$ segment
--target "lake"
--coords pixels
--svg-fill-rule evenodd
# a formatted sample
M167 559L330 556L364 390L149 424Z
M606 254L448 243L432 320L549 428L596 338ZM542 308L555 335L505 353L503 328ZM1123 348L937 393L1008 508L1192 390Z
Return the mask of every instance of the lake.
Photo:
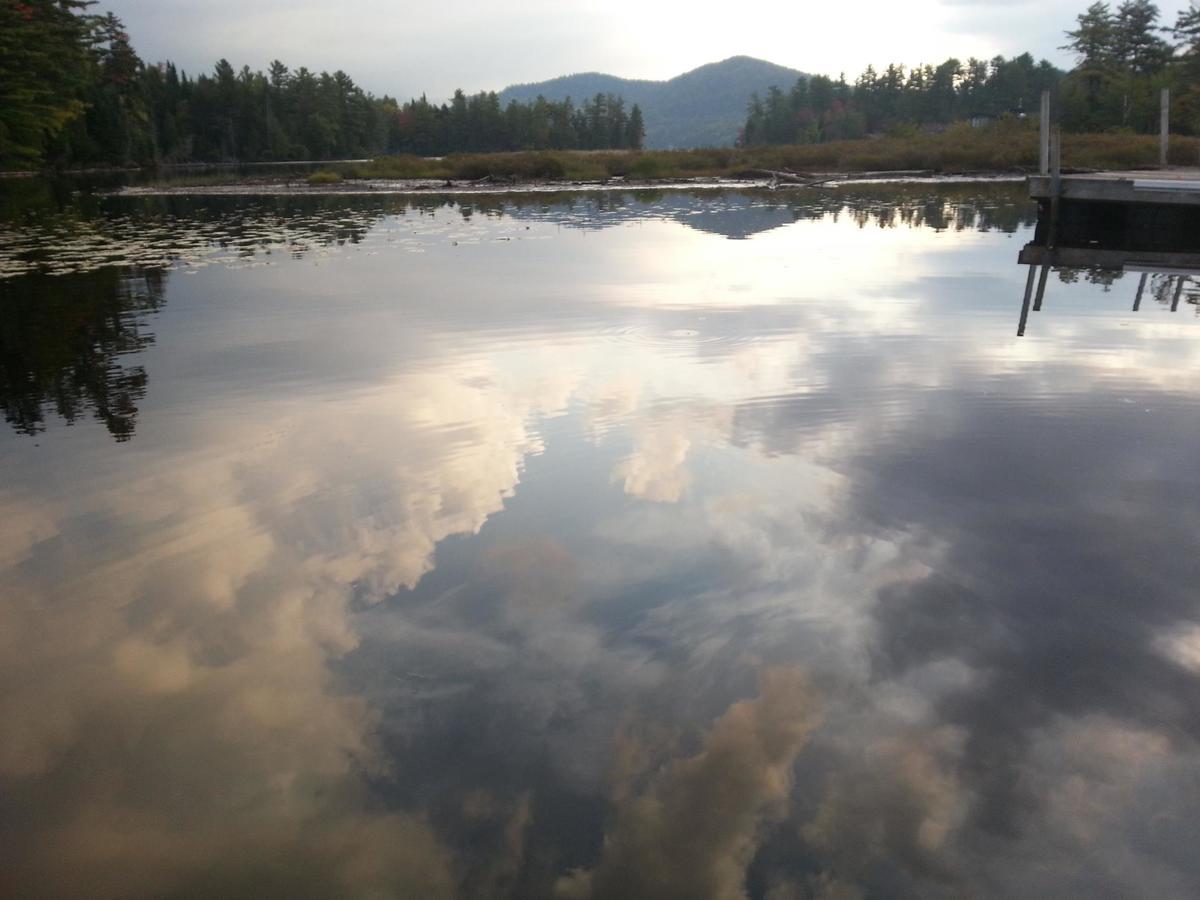
M28 897L753 897L757 898L1182 897L1200 893L1200 286L1170 274L1149 277L1134 313L1138 274L1056 270L1017 337L1027 270L1015 262L1037 219L1021 184L855 185L806 192L733 190L465 196L111 197L9 181L0 197L0 894Z

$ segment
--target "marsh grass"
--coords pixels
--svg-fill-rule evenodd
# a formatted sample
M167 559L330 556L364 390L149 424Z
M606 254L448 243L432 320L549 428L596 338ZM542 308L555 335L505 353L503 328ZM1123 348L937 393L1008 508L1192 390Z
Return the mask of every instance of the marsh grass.
M325 170L319 170L308 175L305 180L309 185L326 185L343 182L343 175L337 171Z
M591 181L620 176L638 179L733 177L767 170L821 173L852 173L873 171L926 170L942 174L967 173L1017 173L1035 170L1039 161L1037 130L1027 125L972 128L963 123L940 133L893 134L881 137L819 144L683 150L623 151L547 151L451 155L437 160L411 156L388 156L340 170L346 178L479 180L486 178L513 180ZM1063 166L1076 168L1125 169L1156 166L1158 157L1157 137L1133 134L1069 134L1064 137ZM1170 160L1174 166L1200 164L1200 139L1172 136Z

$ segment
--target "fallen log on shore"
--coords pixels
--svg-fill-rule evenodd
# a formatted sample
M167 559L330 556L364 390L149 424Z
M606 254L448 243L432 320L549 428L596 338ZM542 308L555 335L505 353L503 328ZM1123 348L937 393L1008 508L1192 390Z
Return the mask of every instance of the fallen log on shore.
M906 170L888 170L848 173L844 178L851 179L878 180L900 178L931 177L937 174L933 169L910 169Z
M785 170L753 169L747 169L733 173L731 177L739 179L760 179L769 178L776 181L797 184L806 184L819 177L810 173L798 173Z

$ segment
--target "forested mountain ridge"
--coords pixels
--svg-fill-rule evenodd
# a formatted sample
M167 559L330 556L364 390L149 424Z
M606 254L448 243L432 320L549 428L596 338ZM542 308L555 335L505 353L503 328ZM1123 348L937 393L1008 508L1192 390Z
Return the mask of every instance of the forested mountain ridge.
M513 100L530 102L540 95L549 100L590 97L598 93L620 94L629 103L639 105L645 117L646 127L645 146L652 148L715 146L733 146L745 119L748 100L754 92L765 93L771 85L793 83L805 74L794 69L746 56L735 56L725 60L705 65L665 81L629 79L593 72L569 75L538 83L512 85L500 92L501 103Z

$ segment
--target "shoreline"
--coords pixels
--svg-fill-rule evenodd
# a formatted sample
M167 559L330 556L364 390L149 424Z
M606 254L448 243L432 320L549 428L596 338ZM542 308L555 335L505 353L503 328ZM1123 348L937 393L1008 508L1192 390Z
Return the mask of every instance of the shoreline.
M231 181L224 184L127 186L99 193L104 196L133 197L178 196L280 196L479 195L581 193L609 193L623 191L697 190L702 191L739 190L800 191L860 184L929 184L1022 183L1027 175L1008 173L927 174L881 172L877 173L822 173L810 182L793 182L762 178L699 177L695 178L643 179L610 178L604 181L582 181L534 179L514 181L472 181L437 179L356 179L324 184L310 184L304 181Z

